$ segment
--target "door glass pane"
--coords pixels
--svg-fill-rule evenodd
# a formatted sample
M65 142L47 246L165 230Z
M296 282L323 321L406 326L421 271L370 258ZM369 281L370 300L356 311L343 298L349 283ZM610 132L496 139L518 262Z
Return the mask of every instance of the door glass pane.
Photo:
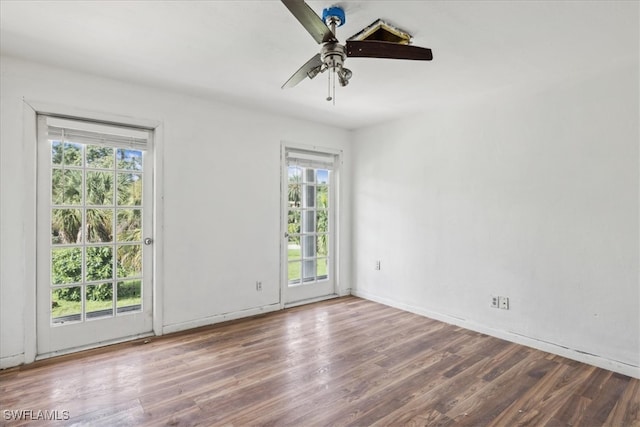
M117 218L117 239L119 242L142 241L142 209L118 209Z
M317 208L322 209L327 209L328 207L328 187L324 185L320 185L322 186L317 186L316 195L316 204Z
M86 280L91 281L104 280L113 278L113 252L111 246L95 246L86 248Z
M52 141L52 165L75 166L82 166L82 150L83 146L80 144L69 142Z
M297 261L298 262L289 262L288 265L288 280L290 284L296 284L300 283L301 275L301 262Z
M51 210L51 228L52 244L67 244L82 243L81 227L82 223L82 213L80 209L73 208L69 209L57 209L55 208Z
M301 195L302 169L294 166L288 166L288 207L300 207L301 203L302 193Z
M289 207L301 207L301 191L302 186L299 184L288 184L288 203Z
M98 242L103 242L105 243L113 241L113 209L86 209L86 217L88 241L93 243Z
M140 171L142 171L142 151L129 149L119 148L116 153L117 161L117 165L118 169Z
M315 219L316 215L315 211L309 210L308 211L304 211L304 218L303 222L304 226L304 232L307 233L311 233L315 232Z
M318 233L324 233L328 232L328 211L326 210L319 210L317 211L316 212L316 227L315 231Z
M301 225L300 227L301 219L301 210L288 210L288 231L289 235L295 234L299 234L301 230Z
M306 185L304 186L305 190L305 207L315 207L315 191L316 187L313 185Z
M142 297L141 293L142 289L142 284L141 280L130 280L128 281L118 282L117 287L117 313L125 313L129 312L140 311L142 307Z
M52 204L57 205L80 205L82 201L83 186L82 179L82 171L73 169L52 169Z
M308 236L304 235L306 236L302 236L302 248L303 250L302 255L306 258L315 256L316 253L315 248L315 236L311 235L312 236Z
M289 166L288 169L288 179L290 183L295 182L300 183L302 180L302 172L303 168L296 166Z
M301 258L301 250L299 236L290 236L288 240L288 260L297 260Z
M318 184L328 184L329 182L329 170L319 169L316 174Z
M328 276L328 259L326 258L319 258L318 257L316 267L317 265L316 275L318 279L326 279Z
M317 254L320 256L327 256L328 254L329 242L329 235L327 234L320 234L316 236L316 242Z
M52 263L51 267L52 277L52 284L56 285L61 284L78 283L82 282L82 248L74 247L72 248L56 248L51 251L51 257Z
M91 285L86 286L86 315L88 319L103 317L109 317L113 315L113 287L112 283L101 283L103 284Z
M114 165L114 149L109 147L92 146L90 145L86 147L86 162L88 168L93 168L112 169Z
M86 176L86 201L87 205L96 205L100 206L105 205L113 205L113 172L97 171L87 171Z
M117 252L117 268L118 278L137 277L142 276L142 245L119 245Z
M304 182L309 183L315 183L315 169L311 168L304 168L304 174L305 178Z
M119 206L140 206L142 202L142 174L122 173L118 173L117 201Z
M63 145L61 141L51 141L51 161L52 165L62 165L63 151Z
M305 282L316 279L315 278L316 272L316 262L315 258L310 260L304 260L303 263L303 279Z
M61 324L69 322L76 322L82 320L82 286L73 286L71 287L61 287L52 289L51 294L51 322L54 324Z

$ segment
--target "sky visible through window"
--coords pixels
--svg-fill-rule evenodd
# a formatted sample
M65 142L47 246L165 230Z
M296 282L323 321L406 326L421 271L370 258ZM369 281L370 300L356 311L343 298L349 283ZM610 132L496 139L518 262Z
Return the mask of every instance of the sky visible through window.
M316 176L316 182L319 184L328 184L329 176L329 171L324 169L317 169ZM291 178L297 175L301 176L303 168L295 166L290 166L288 169L288 177Z

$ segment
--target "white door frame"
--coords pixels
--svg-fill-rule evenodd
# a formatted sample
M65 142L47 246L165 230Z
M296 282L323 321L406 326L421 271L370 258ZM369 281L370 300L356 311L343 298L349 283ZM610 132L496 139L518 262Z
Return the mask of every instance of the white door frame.
M39 357L37 347L37 282L36 278L37 228L37 196L39 190L37 184L37 114L46 114L79 118L104 122L118 123L129 126L151 128L154 132L154 157L153 161L154 175L153 181L154 195L152 208L154 212L153 227L154 244L152 245L153 255L153 291L153 335L163 335L163 306L164 302L163 269L163 223L164 180L163 166L164 140L163 123L157 120L138 118L113 114L101 113L85 109L44 102L23 100L23 134L24 172L25 187L32 190L25 193L24 205L26 214L24 219L25 241L25 268L24 319L24 363L30 363L43 357ZM64 354L59 352L55 355Z
M342 161L342 150L325 147L292 143L284 141L281 144L281 192L280 205L281 209L280 246L280 304L281 308L291 307L338 297L340 288L339 275L339 230L340 226L339 221L340 213L339 209L340 189L339 185L340 179L340 168ZM286 236L288 221L288 210L286 201L288 197L288 183L287 179L288 173L286 154L288 149L296 149L336 155L335 166L332 170L333 179L330 183L331 199L330 212L330 242L332 257L330 272L333 284L331 293L289 302L287 300L288 281L287 240Z

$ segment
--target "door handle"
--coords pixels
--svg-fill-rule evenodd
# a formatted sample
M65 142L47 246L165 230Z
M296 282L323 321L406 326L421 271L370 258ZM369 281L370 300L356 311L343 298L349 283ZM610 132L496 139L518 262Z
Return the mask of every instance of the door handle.
M153 239L149 237L148 237L143 240L143 241L145 245L151 245L153 243Z

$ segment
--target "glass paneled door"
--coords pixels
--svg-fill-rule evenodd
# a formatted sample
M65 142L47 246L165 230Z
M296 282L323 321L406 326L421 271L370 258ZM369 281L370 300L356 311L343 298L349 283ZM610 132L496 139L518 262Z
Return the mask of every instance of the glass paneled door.
M335 202L335 155L298 149L285 149L285 169L283 187L283 209L286 220L283 249L284 267L284 276L283 290L285 304L314 299L335 294Z
M152 263L151 236L153 183L151 131L38 115L38 194L37 351L40 356L87 347L152 332L151 281Z

